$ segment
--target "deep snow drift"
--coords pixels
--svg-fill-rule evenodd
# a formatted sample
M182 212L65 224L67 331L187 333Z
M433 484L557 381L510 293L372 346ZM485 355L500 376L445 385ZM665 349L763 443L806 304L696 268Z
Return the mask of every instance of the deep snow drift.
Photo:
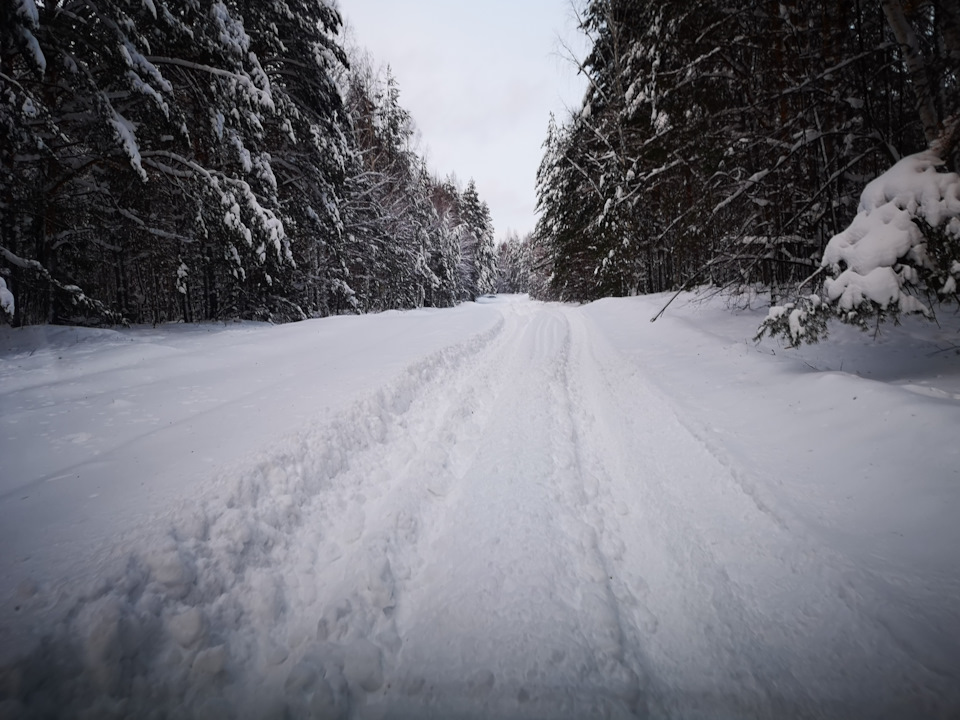
M581 307L539 304L515 297L448 310L327 319L276 328L256 325L100 331L42 328L0 334L0 717L613 717L948 717L960 710L960 446L960 378L956 327L911 324L887 330L878 343L845 327L824 345L788 351L748 342L764 311L729 312L713 304L680 306L654 325L647 321L664 297L608 300Z

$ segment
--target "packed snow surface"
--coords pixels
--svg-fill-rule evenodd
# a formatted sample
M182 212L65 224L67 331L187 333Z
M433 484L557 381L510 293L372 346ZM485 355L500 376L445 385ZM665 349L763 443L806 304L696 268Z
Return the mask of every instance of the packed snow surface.
M843 327L824 345L792 350L748 341L764 312L687 303L651 325L663 297L606 300L579 308L505 297L454 309L333 318L277 327L249 324L107 331L58 328L6 329L0 341L0 717L660 718L849 718L954 717L960 710L960 375L955 320L892 329L876 341Z

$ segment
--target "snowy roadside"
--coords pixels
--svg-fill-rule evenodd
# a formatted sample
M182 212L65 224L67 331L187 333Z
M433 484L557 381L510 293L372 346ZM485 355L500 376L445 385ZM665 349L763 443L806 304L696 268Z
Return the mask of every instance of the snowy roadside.
M851 327L835 327L828 342L789 350L768 339L758 345L748 338L765 315L765 308L732 312L719 300L700 302L688 294L658 322L649 324L669 295L593 302L584 311L611 345L675 405L677 418L731 474L744 497L788 534L796 548L808 547L816 562L839 570L834 589L867 626L891 640L900 654L930 671L931 685L919 682L920 697L942 679L956 689L960 673L960 527L960 448L955 441L960 418L960 317L943 316L939 326L907 317L902 326L884 326L876 339ZM899 712L918 717L940 717L946 712L933 701L927 707L909 700ZM868 647L867 633L855 641ZM876 709L897 716L890 706ZM854 684L856 672L845 679Z
M657 323L647 323L667 299L667 295L593 303L586 311L620 351L639 365L678 404L691 429L728 465L745 470L744 486L762 502L812 533L825 534L864 563L875 561L938 574L952 583L957 611L960 607L960 524L954 521L960 502L960 449L955 440L960 422L960 316L941 316L940 327L911 316L900 326L884 325L876 339L852 327L834 326L828 342L788 350L770 338L757 345L749 338L766 312L763 308L733 312L716 299L702 304L688 294Z
M9 637L24 632L24 623L14 621L33 597L73 593L90 575L109 567L121 538L144 535L143 524L163 525L162 517L201 496L224 478L241 476L302 432L328 424L361 400L406 378L428 357L496 327L500 314L486 306L470 304L448 311L391 312L359 317L339 317L282 326L251 323L106 330L58 327L0 328L0 585L0 611L3 617L0 646L8 653L18 646Z

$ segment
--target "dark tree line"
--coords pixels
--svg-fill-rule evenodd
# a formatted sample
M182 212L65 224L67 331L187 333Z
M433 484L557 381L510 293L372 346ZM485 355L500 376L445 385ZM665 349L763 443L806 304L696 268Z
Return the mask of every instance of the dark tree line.
M341 44L341 16L331 3L317 0L152 0L67 0L38 4L31 0L0 3L0 276L14 299L11 322L146 322L238 318L290 320L327 314L431 305L445 307L494 289L495 266L490 215L472 183L464 189L431 176L412 144L413 126L390 72L376 73L363 58L350 62Z
M550 265L545 296L582 301L605 296L658 292L695 284L766 287L777 297L789 294L818 268L826 243L852 221L864 184L904 157L938 141L945 169L959 169L957 132L960 13L955 0L815 0L714 2L635 0L590 0L581 8L580 27L593 46L580 66L589 83L582 106L564 123L550 122L538 178L539 224L531 242Z

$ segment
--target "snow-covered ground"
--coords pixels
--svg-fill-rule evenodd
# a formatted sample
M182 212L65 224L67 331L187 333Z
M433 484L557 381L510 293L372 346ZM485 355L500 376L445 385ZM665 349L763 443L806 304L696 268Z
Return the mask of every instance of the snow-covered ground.
M957 318L884 329L879 340L839 327L827 344L796 350L748 340L766 313L684 301L659 321L648 323L665 297L606 300L579 308L506 297L449 310L333 318L278 327L250 324L108 331L50 328L0 330L0 717L250 717L433 718L744 717L953 717L960 709L960 379Z

